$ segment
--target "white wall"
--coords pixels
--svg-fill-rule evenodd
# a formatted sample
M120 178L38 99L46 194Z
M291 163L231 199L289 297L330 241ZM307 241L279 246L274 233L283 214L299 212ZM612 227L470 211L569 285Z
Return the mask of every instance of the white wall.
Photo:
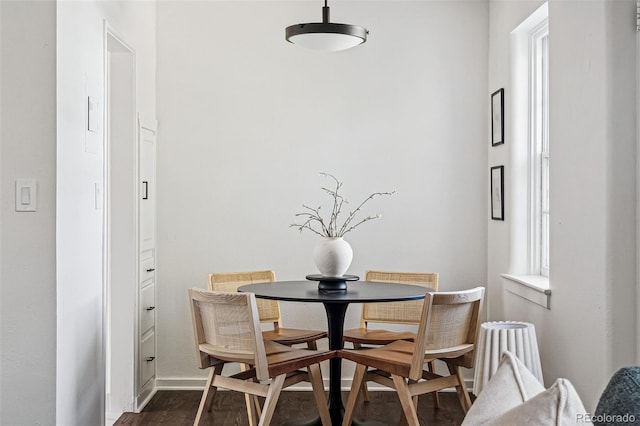
M136 107L143 115L153 117L155 113L155 2L94 2L59 1L57 5L58 59L58 136L57 159L58 163L57 208L58 255L57 262L57 334L57 424L72 425L101 424L104 416L104 400L103 317L104 290L102 281L103 211L95 208L94 184L103 185L103 139L104 123L100 123L98 133L86 132L86 113L87 95L98 99L99 108L104 108L104 19L119 37L136 51L137 92Z
M627 0L622 2L608 2L607 7L606 35L607 65L608 74L606 102L608 109L606 119L607 143L607 195L606 204L609 208L607 215L608 240L607 245L607 292L606 299L609 305L608 320L610 328L607 332L608 346L612 349L607 360L605 375L610 375L620 367L640 363L640 352L636 353L636 343L640 343L640 331L637 327L637 317L640 313L640 306L636 304L637 262L637 189L639 180L637 161L637 136L638 113L636 102L639 88L633 89L640 71L637 67L637 32L633 25L629 25L629 15L633 16L635 2Z
M55 276L56 271L55 258L55 142L56 123L55 100L55 61L56 49L55 4L50 2L1 1L0 6L1 97L0 166L2 205L0 212L0 245L2 249L0 256L0 425L40 424L45 426L55 424L56 327ZM37 212L15 213L15 178L35 178L38 183Z
M635 12L635 1L615 1L567 2L558 0L549 2L550 45L551 237L551 311L503 291L500 273L510 272L510 201L513 188L506 182L506 221L501 223L490 221L488 231L488 250L489 318L531 321L536 325L546 384L550 385L558 377L570 378L589 411L593 410L606 383L617 368L634 363L637 334L635 329L636 189L635 29L631 22ZM509 109L511 102L509 40L510 32L542 2L490 1L490 35L489 84L491 91L505 86L507 135L510 133ZM506 145L489 150L489 165L505 164L508 171L511 166L511 141L507 139Z
M331 54L307 51L284 41L284 27L296 23L320 20L322 6L306 2L162 2L158 3L158 324L158 376L167 386L181 383L173 380L204 376L196 367L186 289L192 286L205 287L207 272L273 268L280 280L295 280L315 271L311 254L318 237L288 228L303 203L320 203L324 199L319 187L328 183L318 172L331 172L344 181L344 192L354 202L374 191L398 189L397 196L373 200L366 212L383 214L383 219L366 224L346 237L354 249L354 261L348 272L362 275L367 268L440 272L440 289L451 290L486 284L487 105L488 10L485 1L439 2L342 2L332 5L332 21L361 24L371 30L368 42L352 50ZM323 306L282 303L285 324L319 328L327 327ZM360 307L352 305L347 314L346 326L356 326Z

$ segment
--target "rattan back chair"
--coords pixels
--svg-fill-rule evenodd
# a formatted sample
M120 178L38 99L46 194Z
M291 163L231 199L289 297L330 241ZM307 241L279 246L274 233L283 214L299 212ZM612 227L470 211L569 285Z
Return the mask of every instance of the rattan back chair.
M422 300L412 301L376 303L363 303L360 327L366 329L369 323L417 324L419 323L422 306ZM373 270L369 270L365 272L365 281L372 282L418 285L437 291L438 289L438 273L393 272L389 272ZM370 337L375 340L374 336Z
M416 334L412 330L403 332L369 328L369 324L373 323L386 324L401 324L418 326L420 320L423 304L422 300L411 301L376 303L365 303L362 307L360 325L358 329L345 330L343 338L344 342L351 342L356 350L366 345L384 345L397 340L405 340L414 341ZM368 270L365 274L365 281L395 284L405 284L418 285L434 291L438 291L438 273L395 272ZM362 389L363 397L365 401L369 400L366 381ZM439 407L438 393L433 394L435 408ZM435 368L432 362L429 367L432 372Z
M210 409L218 387L266 398L258 423L259 426L270 424L281 390L300 381L300 376L307 376L312 386L322 424L328 426L331 422L326 400L319 363L335 356L334 352L291 348L274 342L265 342L262 337L255 294L249 293L217 292L193 288L189 292L193 327L199 368L203 369L210 368L210 373L199 406L194 425L200 425L203 421L203 412ZM229 363L239 363L251 367L229 377L222 375L223 366ZM256 419L253 407L248 406L248 417L250 425L255 425ZM298 370L306 367L307 371Z
M358 394L363 381L373 381L396 390L402 406L404 414L410 426L419 426L417 415L417 396L455 386L463 410L467 412L471 404L460 367L472 367L476 340L480 323L480 315L484 292L483 286L464 291L426 293L418 331L414 342L400 340L378 348L339 351L339 356L357 363L350 394L345 410L343 425L350 425ZM443 360L447 365L451 375L443 376L424 370L424 364L435 359ZM375 370L367 370L370 366Z
M257 306L261 323L272 323L273 330L265 330L263 333L263 339L274 341L282 344L289 345L304 343L310 349L317 349L316 341L327 336L327 332L319 330L295 329L282 327L282 322L280 306L277 300L257 299ZM266 283L275 282L275 275L274 271L268 270L261 270L259 271L220 273L210 273L208 276L208 286L209 290L218 291L227 291L232 292L237 291L238 287L249 284Z

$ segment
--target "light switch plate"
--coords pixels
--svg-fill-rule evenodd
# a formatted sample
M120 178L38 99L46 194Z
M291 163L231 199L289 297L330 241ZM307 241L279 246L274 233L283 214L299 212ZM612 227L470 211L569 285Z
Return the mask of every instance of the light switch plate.
M88 125L87 130L91 132L97 132L98 130L99 115L98 102L95 97L90 96L88 97L87 114L87 121Z
M95 182L94 181L94 186L95 206L95 210L102 210L103 206L103 201L104 197L103 194L103 188L101 183Z
M35 212L37 209L37 181L34 179L16 179L15 211L20 212Z

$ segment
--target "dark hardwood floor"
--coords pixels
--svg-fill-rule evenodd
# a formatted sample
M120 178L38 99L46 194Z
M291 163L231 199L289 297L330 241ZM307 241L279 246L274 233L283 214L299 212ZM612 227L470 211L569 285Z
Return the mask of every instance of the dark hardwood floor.
M201 391L159 391L140 414L124 413L114 425L163 425L167 426L192 425L196 414L201 395ZM419 397L418 414L421 425L460 425L464 416L455 392L439 392L441 409L434 409L432 395L423 395ZM290 391L282 391L271 425L291 424L314 418L317 412L312 392ZM358 401L355 420L372 420L384 425L398 425L401 418L401 407L395 392L370 392L370 402L366 403ZM234 392L222 391L216 396L212 413L205 413L205 423L211 425L247 425L247 419L243 395ZM342 398L346 403L347 395L345 391Z

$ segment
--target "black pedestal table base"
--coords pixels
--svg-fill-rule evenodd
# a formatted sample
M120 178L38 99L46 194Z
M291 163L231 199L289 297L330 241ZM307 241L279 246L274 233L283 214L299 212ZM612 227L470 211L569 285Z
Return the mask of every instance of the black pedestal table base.
M332 424L341 424L344 412L344 408L341 395L341 358L334 358L329 360L330 366L330 383L328 403ZM323 303L327 315L329 347L330 350L338 350L343 348L343 329L345 314L349 303Z

